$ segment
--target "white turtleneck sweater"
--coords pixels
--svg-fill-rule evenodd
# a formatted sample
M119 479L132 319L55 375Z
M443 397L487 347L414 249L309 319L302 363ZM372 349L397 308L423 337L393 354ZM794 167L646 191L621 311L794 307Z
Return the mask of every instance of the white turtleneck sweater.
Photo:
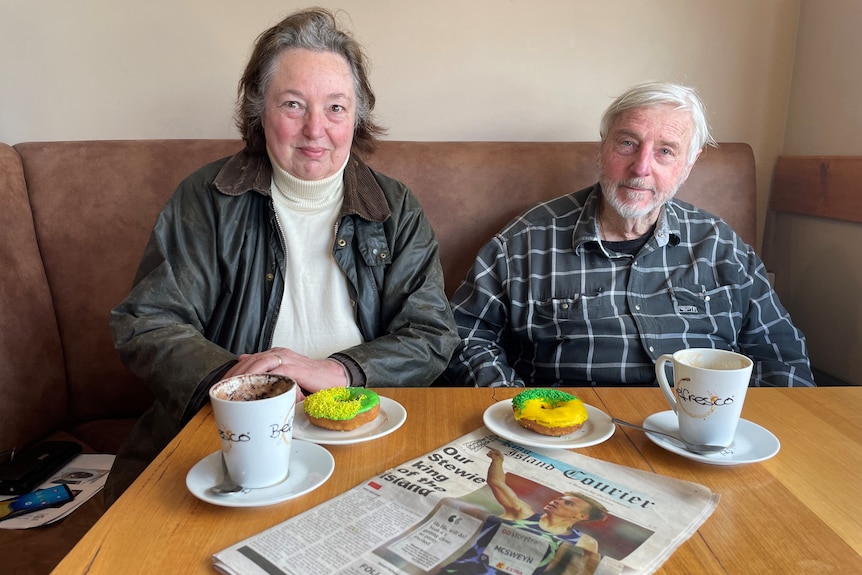
M272 195L279 224L285 244L285 289L274 332L273 347L285 347L314 359L326 358L333 353L361 343L363 338L356 323L348 288L347 278L332 256L336 222L343 199L343 173L346 163L334 175L319 181L306 181L296 178L279 167L270 154L273 170Z

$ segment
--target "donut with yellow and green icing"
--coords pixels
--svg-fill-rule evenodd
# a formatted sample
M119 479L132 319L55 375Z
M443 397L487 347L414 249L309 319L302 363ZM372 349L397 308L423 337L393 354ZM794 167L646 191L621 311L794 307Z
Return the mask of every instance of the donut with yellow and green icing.
M515 420L522 426L538 433L551 436L561 436L570 434L580 429L588 419L588 412L582 401L574 395L556 389L542 388L532 388L519 393L513 398L512 403Z
M322 390L314 393L305 399L303 408L308 420L315 425L331 430L344 431L352 430L375 419L379 413L380 401L377 393L369 389L358 387L339 387Z

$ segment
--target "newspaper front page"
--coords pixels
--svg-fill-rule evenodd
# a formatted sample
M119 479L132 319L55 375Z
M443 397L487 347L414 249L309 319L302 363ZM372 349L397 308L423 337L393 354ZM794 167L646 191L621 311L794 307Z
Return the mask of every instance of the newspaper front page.
M718 496L703 486L598 460L565 450L528 448L501 438L483 427L416 459L389 470L320 505L213 555L215 569L229 575L396 575L500 575L564 575L630 573L653 573L709 516L718 504Z

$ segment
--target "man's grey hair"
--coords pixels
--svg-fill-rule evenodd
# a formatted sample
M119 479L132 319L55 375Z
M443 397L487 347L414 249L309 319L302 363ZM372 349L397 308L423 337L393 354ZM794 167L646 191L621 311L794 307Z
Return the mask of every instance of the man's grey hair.
M693 128L690 145L687 155L687 162L690 166L697 157L698 152L708 146L717 147L717 143L711 136L704 103L693 88L679 84L663 82L648 82L634 86L618 97L614 101L605 111L601 118L600 129L600 136L603 143L615 120L624 112L631 109L670 104L678 109L691 112Z

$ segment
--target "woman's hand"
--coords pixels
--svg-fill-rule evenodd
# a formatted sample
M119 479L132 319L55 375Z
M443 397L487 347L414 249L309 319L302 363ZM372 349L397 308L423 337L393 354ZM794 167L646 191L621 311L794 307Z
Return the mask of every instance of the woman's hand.
M314 360L286 348L279 347L258 353L240 355L237 363L225 374L224 378L246 374L262 374L271 373L292 378L297 384L297 401L302 401L304 397L303 391L310 393L333 387L344 387L348 385L347 377L344 368L339 362L329 359Z

